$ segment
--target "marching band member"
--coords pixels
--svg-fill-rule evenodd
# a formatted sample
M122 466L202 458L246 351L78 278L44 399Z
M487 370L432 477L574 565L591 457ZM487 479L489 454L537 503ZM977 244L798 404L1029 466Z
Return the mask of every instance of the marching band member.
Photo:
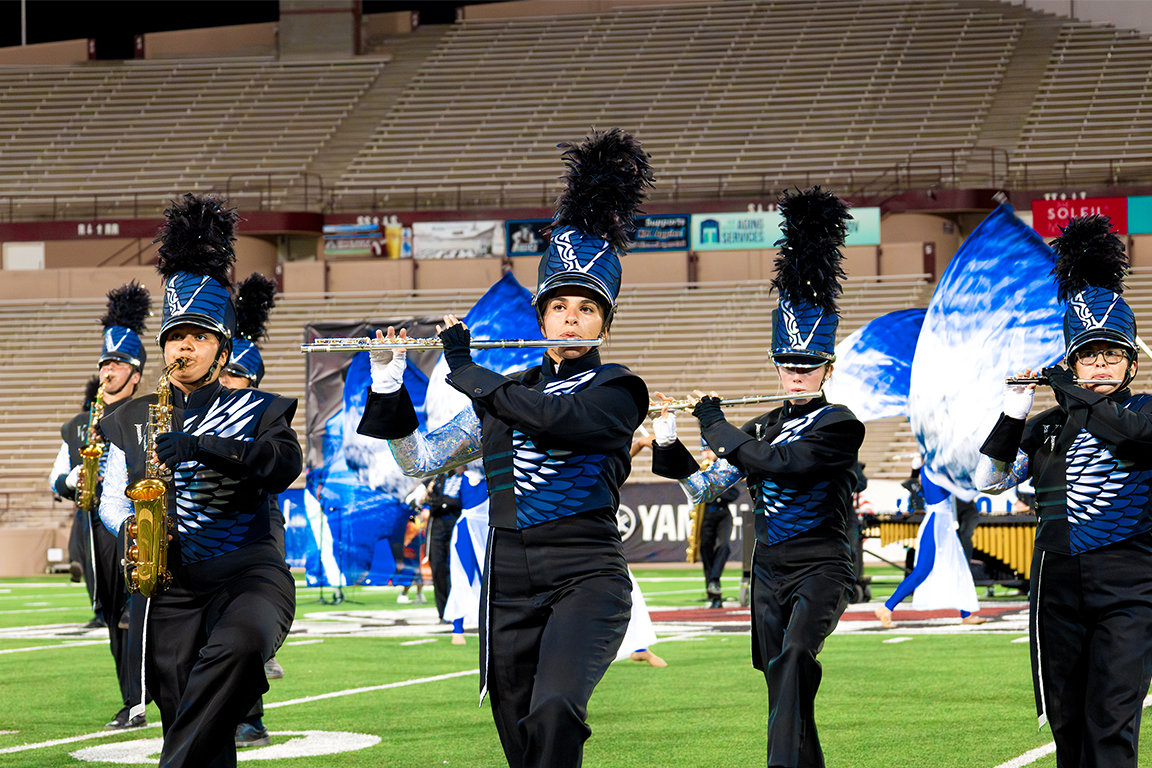
M141 337L150 308L150 297L146 288L133 282L108 292L107 312L101 320L104 330L102 351L98 363L99 377L94 383L103 386L100 406L96 405L98 389L87 398L90 406L63 426L61 432L64 440L54 473L54 490L69 498L76 498L82 461L80 451L96 437L89 430L91 408L102 408L106 417L131 400L136 391L147 356ZM138 643L129 641L134 634L120 624L129 604L117 538L99 523L98 510L101 489L100 478L88 478L85 482L95 482L95 503L90 510L77 510L82 517L81 526L74 526L73 535L82 535L87 552L85 574L90 581L90 591L99 614L108 628L111 652L114 660L123 706L104 728L111 730L140 727L147 724L145 714L129 717L130 707L141 699L141 649ZM107 461L106 449L99 458L101 469Z
M829 403L822 394L789 402L738 427L725 421L717 394L703 395L692 412L699 421L703 438L720 459L706 471L701 471L691 453L676 437L674 417L666 410L655 422L654 473L680 480L692 503L713 499L744 477L754 501L756 541L752 566L752 662L766 677L769 702L767 765L792 768L825 765L814 720L814 701L821 679L821 667L816 658L849 602L855 581L849 526L858 452L865 428L846 407ZM834 195L816 189L783 196L779 202L784 236L773 285L781 295L773 317L773 359L783 389L790 394L820 391L833 369L841 256L848 210Z
M253 389L229 390L217 381L230 356L236 320L228 279L236 214L216 198L188 195L167 209L158 269L165 278L165 301L158 339L167 367L185 361L170 373L171 429L151 436L149 406L159 402L156 394L134 400L99 424L111 445L100 515L108 529L118 532L134 510L124 488L150 474L145 444L152 443L160 474L172 472L168 498L174 522L168 552L171 586L146 601L146 681L160 709L165 733L159 766L235 766L235 728L268 686L264 669L289 630L295 608L295 583L270 533L269 497L286 489L302 470L302 454L291 424L297 401Z
M1100 215L1071 220L1054 243L1059 298L1067 304L1064 316L1065 365L1045 369L1042 375L1053 389L1058 405L1029 420L1035 384L1006 385L1002 415L982 448L976 478L979 488L995 493L1031 478L1036 490L1037 529L1030 587L1030 640L1035 698L1040 726L1051 724L1059 767L1135 766L1142 708L1152 670L1152 396L1132 393L1129 386L1137 371L1137 329L1133 312L1121 295L1127 266L1122 241L1110 232L1110 220Z
M482 453L490 501L490 526L481 620L481 695L489 691L498 732L509 766L580 766L584 743L592 731L586 724L587 702L620 647L629 618L631 584L616 521L620 487L630 471L631 436L647 415L648 397L645 383L622 365L603 364L595 347L549 347L539 366L506 377L472 363L469 330L450 314L440 335L452 385L473 400L471 406L446 425L424 436L417 432L416 414L403 383L404 353L373 353L373 382L359 432L386 439L406 475L427 476L464 464ZM580 147L565 144L566 189L558 204L548 252L541 262L535 304L540 327L546 338L602 339L610 327L620 286L620 261L636 210L651 179L648 157L633 138L614 129L594 135Z

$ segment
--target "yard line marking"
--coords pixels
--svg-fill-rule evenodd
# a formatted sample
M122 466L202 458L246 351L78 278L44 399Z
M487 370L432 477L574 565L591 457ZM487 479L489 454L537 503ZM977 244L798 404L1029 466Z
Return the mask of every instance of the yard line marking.
M79 607L58 607L56 608L17 609L11 610L0 610L0 614L5 615L11 614L34 613L61 612L70 611L74 612L83 608Z
M380 685L352 689L279 702L264 704L265 709L288 706L303 703L347 696L367 692L377 691L451 679L466 676L479 674L479 668L470 670Z
M996 766L996 768L1021 768L1034 762L1047 755L1054 753L1056 748L1053 741L1047 744L1029 751L1013 759ZM1144 699L1142 707L1146 708L1152 705L1152 694Z
M374 686L352 689L279 702L264 704L265 709L280 707L352 695L359 693L403 687L479 674L479 669L464 671ZM55 746L121 734L123 730L113 731L104 730L99 732L0 749L0 754L6 754L27 751L39 748ZM136 730L161 727L159 723L151 723Z
M0 650L0 654L5 654L34 651L73 647L86 646L101 644L107 644L108 640L93 640L64 643L48 646L25 647L21 648Z

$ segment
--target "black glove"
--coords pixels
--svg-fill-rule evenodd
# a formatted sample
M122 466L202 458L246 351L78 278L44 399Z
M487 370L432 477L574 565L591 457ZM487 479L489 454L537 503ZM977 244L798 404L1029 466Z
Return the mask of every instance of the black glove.
M458 324L443 329L438 335L443 345L443 355L451 371L455 371L472 363L470 344L470 331L462 324Z
M179 463L192 460L195 456L199 448L197 435L179 432L167 432L156 435L155 444L155 451L160 462L169 468L173 468Z
M704 396L694 407L692 413L699 421L701 430L705 430L713 425L725 420L720 404L720 399L716 397Z
M1042 369L1041 376L1047 380L1060 407L1066 410L1066 390L1077 386L1073 374L1067 369L1059 365Z

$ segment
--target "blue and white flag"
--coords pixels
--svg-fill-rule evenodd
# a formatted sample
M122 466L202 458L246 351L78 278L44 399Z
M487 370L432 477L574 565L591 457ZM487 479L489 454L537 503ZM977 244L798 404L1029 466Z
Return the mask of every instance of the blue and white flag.
M960 498L970 500L977 494L972 478L980 447L1001 413L1005 378L1026 368L1039 369L1061 360L1064 351L1062 336L1063 312L1051 274L1056 256L1037 233L1017 218L1010 206L1002 205L982 222L953 257L933 295L922 326L911 369L908 414L930 476L938 485Z
M823 389L829 401L847 406L860 421L865 422L907 414L912 360L926 312L922 309L906 309L886 314L871 321L848 336L835 347L836 362L832 376Z

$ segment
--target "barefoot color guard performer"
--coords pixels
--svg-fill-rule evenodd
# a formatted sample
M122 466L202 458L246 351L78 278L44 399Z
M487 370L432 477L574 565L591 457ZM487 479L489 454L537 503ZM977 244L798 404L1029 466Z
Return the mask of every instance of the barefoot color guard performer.
M101 515L108 528L119 533L130 515L142 516L142 503L129 501L125 488L134 493L145 477L168 481L166 512L175 520L167 553L170 586L161 577L146 605L146 683L159 705L165 733L159 766L214 767L236 765L235 729L268 686L263 666L283 641L294 616L295 582L270 534L269 497L286 489L302 470L302 454L291 424L297 401L253 389L229 390L217 382L231 351L236 319L228 279L236 214L215 198L186 195L167 209L158 269L166 280L162 323L158 337L169 373L153 395L136 399L100 423L111 445ZM138 545L144 557L146 527L138 524ZM170 418L161 413L164 399L171 405ZM137 565L134 578L151 569Z
M1030 584L1030 630L1034 687L1040 726L1051 724L1060 768L1136 766L1141 716L1152 668L1152 396L1132 393L1128 386L1137 373L1137 332L1134 314L1120 294L1127 268L1122 241L1111 233L1108 217L1093 216L1071 220L1053 244L1060 299L1067 303L1064 319L1065 365L1045 369L1041 376L1053 389L1058 405L1028 420L1036 384L1007 384L1002 415L984 445L976 479L981 489L995 493L1032 478L1038 520Z
M675 437L675 419L667 412L655 421L654 472L680 481L693 504L715 498L745 476L755 505L755 541L751 595L753 665L765 674L769 698L767 765L793 768L825 765L814 720L814 701L821 679L821 667L816 657L848 604L855 580L847 516L855 514L852 501L858 452L865 428L846 407L829 403L824 396L794 400L737 428L726 421L714 392L702 398L694 409L703 437L719 458L707 471L700 471L689 450ZM820 391L833 369L841 257L839 248L844 242L848 212L842 201L816 187L803 193L787 194L779 201L784 233L774 286L780 293L779 305L773 313L773 357L782 387L790 394Z
M490 500L491 524L481 612L481 690L489 692L499 735L509 766L579 766L590 729L585 722L589 697L618 652L629 618L631 585L616 520L620 486L629 473L631 436L647 415L648 397L644 383L623 366L603 364L595 347L549 347L539 366L507 377L472 363L468 328L449 315L440 334L452 385L472 399L472 407L429 435L419 434L411 400L402 385L404 353L373 355L371 390L359 432L386 439L405 473L424 477L465 463L482 453ZM566 189L559 202L548 252L541 260L535 306L545 338L593 339L605 337L612 320L620 284L620 261L636 211L652 179L647 156L633 138L614 129L594 135L580 147L565 144Z

